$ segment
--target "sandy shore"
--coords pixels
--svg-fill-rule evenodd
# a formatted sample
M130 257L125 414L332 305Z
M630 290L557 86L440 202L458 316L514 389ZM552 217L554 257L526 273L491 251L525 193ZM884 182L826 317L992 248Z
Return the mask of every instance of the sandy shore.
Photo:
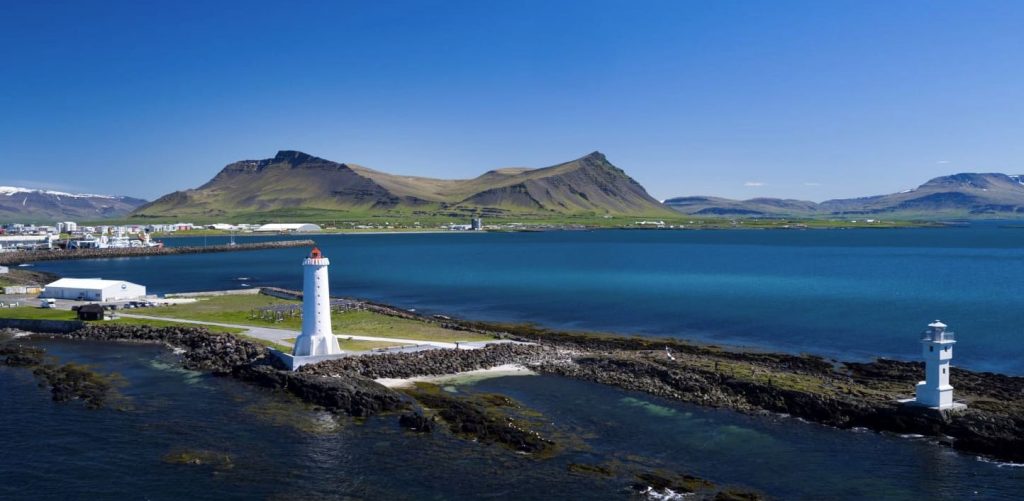
M437 376L420 376L409 378L382 378L374 380L387 387L393 388L400 387L409 387L418 382L442 383L455 381L462 382L476 381L491 378L509 376L516 376L537 375L534 371L522 365L516 364L506 364L490 368Z

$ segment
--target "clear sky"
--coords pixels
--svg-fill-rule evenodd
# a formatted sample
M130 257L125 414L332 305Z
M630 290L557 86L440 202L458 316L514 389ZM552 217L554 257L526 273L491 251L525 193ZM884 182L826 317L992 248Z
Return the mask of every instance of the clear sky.
M600 150L658 197L704 194L732 197L775 196L818 200L898 191L942 174L970 171L1024 172L1024 2L1020 1L603 1L255 1L11 1L0 1L0 183L154 198L170 191L199 186L230 161L271 157L280 149L297 149L332 160L352 162L399 174L464 179L501 166L547 166Z

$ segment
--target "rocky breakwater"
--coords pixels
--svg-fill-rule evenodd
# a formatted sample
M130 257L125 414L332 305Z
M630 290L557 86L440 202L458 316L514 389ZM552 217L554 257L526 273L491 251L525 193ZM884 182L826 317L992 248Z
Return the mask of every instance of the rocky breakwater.
M277 360L268 355L267 347L229 334L216 334L199 327L155 327L140 325L106 324L89 324L82 328L63 335L70 338L108 341L157 342L181 351L183 366L188 369L211 372L221 376L229 376L264 387L288 392L307 402L323 407L334 412L356 416L368 416L379 412L398 409L407 406L402 395L359 374L347 374L345 378L296 373L275 365Z
M440 349L406 353L385 353L330 360L300 367L299 373L332 376L344 374L355 374L373 379L388 378L408 378L420 376L438 376L491 368L507 364L534 365L541 361L559 357L557 351L551 348L532 345L503 343L489 345L481 349L465 350Z
M225 245L199 246L165 247L143 247L65 250L64 249L21 251L0 253L0 265L12 265L33 262L64 260L109 258L114 257L141 257L171 255L242 251L298 247L309 247L316 244L313 240L286 240Z
M969 404L966 410L941 412L898 402L913 396L914 385L923 375L923 365L905 362L879 361L871 363L845 363L808 356L733 351L669 341L660 342L661 349L652 350L649 340L638 341L630 351L630 338L596 339L591 347L585 339L573 336L570 343L581 352L569 359L555 359L542 362L535 367L542 372L588 380L700 405L726 408L749 413L781 413L840 428L862 427L880 431L930 436L959 450L1007 461L1024 462L1024 378L957 370L952 376L958 399Z
M556 443L537 432L537 425L526 416L530 413L515 401L500 395L464 395L450 394L430 383L418 383L401 391L419 404L416 409L400 416L399 424L409 430L426 433L437 431L437 422L445 424L448 431L455 435L486 443L499 444L519 452L541 455L554 454ZM356 377L405 379L420 376L442 376L512 364L529 366L562 356L554 349L532 345L510 344L494 344L480 349L468 350L441 349L408 353L391 353L367 355L326 361L300 367L298 375L330 378L344 381Z

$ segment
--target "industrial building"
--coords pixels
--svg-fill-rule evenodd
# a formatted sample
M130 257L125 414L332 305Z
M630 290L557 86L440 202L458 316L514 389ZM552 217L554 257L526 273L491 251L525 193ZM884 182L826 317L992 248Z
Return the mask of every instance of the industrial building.
M306 223L272 223L262 225L255 229L256 232L316 232L323 231L319 225Z
M40 297L45 298L96 301L109 301L138 299L146 296L146 290L145 286L124 281L114 280L105 280L97 278L84 279L68 278L63 278L46 285Z

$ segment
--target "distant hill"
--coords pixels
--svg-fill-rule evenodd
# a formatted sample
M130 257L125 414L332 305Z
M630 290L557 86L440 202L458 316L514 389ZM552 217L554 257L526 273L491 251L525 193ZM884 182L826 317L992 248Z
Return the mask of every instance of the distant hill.
M917 188L893 194L859 198L830 200L820 203L806 201L765 198L738 200L710 197L680 197L666 200L665 204L681 213L693 215L748 217L765 216L790 217L811 217L860 215L886 217L932 219L939 217L1024 217L1024 178L1020 176L992 173L962 173L935 178Z
M52 223L64 220L95 220L122 217L141 205L146 204L145 200L130 197L87 194L75 194L56 191L0 186L0 222L22 223Z
M388 174L355 164L334 162L296 151L281 151L271 159L239 161L228 165L207 183L195 189L174 192L136 209L131 216L169 218L219 218L281 213L314 214L318 211L340 211L363 214L388 213L501 216L522 214L549 215L591 214L600 215L672 215L671 211L649 195L642 186L608 161L603 154L596 152L572 161L540 169L512 168L492 170L476 178L467 180L446 180Z

